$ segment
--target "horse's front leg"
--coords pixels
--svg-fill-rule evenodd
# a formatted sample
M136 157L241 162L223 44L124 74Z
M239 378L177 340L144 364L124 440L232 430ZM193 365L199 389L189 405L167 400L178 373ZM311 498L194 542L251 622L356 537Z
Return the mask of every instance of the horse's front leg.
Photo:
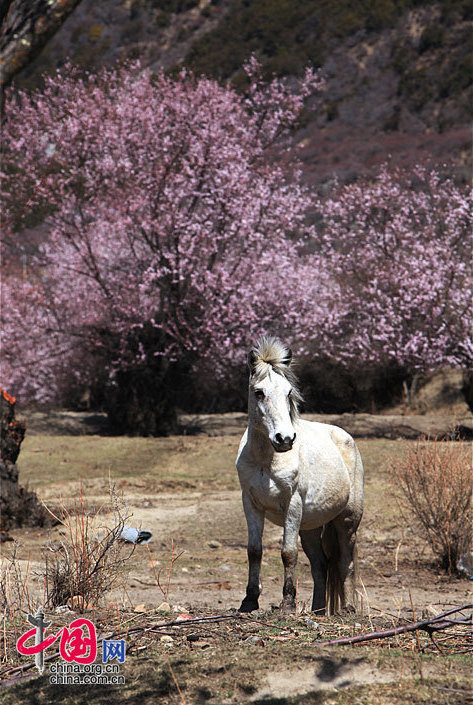
M281 553L284 569L283 599L281 605L281 610L289 612L295 612L296 606L296 584L295 571L298 555L298 547L297 542L302 516L302 501L300 495L296 494L291 497L285 518L282 549Z
M248 527L248 541L247 548L249 569L248 570L248 582L245 596L239 609L240 612L250 612L259 608L258 599L261 591L260 578L260 571L262 555L262 539L264 524L264 514L256 508L247 494L243 491L242 495L243 505Z

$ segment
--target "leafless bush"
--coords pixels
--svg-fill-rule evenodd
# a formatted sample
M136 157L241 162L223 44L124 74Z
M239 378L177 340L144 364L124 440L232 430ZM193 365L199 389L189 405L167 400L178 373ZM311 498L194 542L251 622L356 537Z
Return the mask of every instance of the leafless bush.
M30 596L28 588L28 583L30 576L30 565L29 561L21 561L18 557L19 545L15 542L10 556L3 552L0 569L0 607L4 615L8 617L13 617L27 610L31 610Z
M423 534L430 544L434 553L440 560L443 568L450 573L455 569L460 556L471 549L473 512L472 499L473 492L472 479L472 452L470 446L451 441L435 441L419 441L414 448L410 448L403 458L392 464L393 478L402 495L407 499L409 507L418 523Z
M166 578L164 585L161 581L161 575L165 567L160 568L159 572L156 571L149 547L147 546L148 553L150 558L150 565L152 568L156 581L157 585L161 591L166 602L168 602L171 577L175 562L183 555L185 551L177 551L177 549L173 538L171 538L170 552Z
M90 606L95 606L111 588L115 586L123 574L124 564L134 550L134 545L124 544L119 538L129 516L112 487L110 494L110 506L101 508L93 513L89 513L81 493L72 510L62 507L60 521L66 529L66 537L58 544L49 546L46 552L45 580L46 596L46 604L50 607L68 604L82 612ZM113 524L112 528L103 525L101 514L108 509L113 511Z

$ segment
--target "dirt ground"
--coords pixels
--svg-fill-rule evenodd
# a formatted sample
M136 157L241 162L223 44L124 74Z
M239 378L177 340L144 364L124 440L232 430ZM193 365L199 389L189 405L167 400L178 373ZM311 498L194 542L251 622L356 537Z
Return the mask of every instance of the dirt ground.
M265 524L260 611L251 615L251 625L230 620L244 595L246 582L246 528L234 462L238 443L235 435L174 437L162 439L115 438L100 436L47 435L42 432L26 436L20 457L20 477L55 514L63 505L72 508L81 494L91 516L102 506L97 523L110 524L113 515L107 513L110 483L114 485L132 515L127 524L151 531L154 539L148 546L137 546L118 585L88 616L102 623L104 632L113 631L115 623L148 624L174 619L181 614L197 617L223 615L229 618L218 627L202 627L192 642L179 627L169 627L166 642L161 631L154 639L149 631L129 650L125 670L127 684L124 690L61 686L54 690L54 701L64 703L121 701L147 703L286 703L467 702L471 671L467 654L435 649L411 635L404 639L353 647L317 647L317 643L339 636L384 628L473 602L472 581L441 572L428 545L418 533L406 507L401 505L391 481L390 463L405 452L412 440L357 439L365 467L365 511L359 534L361 613L354 616L312 619L309 612L312 584L308 562L301 550L298 565L298 615L282 619L277 609L282 591L281 528ZM44 552L48 544L68 539L63 525L47 529L21 529L13 532L22 576L27 576L28 609L44 602ZM51 688L37 675L6 672L10 667L27 661L4 646L1 673L10 687L5 691L5 703L51 702ZM171 545L180 556L170 568ZM3 546L4 559L12 553L13 543ZM65 618L50 610L54 622ZM122 626L129 643L133 638Z

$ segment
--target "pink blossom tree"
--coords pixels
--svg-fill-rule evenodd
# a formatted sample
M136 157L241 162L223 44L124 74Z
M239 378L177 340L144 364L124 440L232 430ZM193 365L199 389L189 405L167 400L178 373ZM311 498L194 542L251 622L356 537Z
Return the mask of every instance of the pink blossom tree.
M47 237L23 278L9 274L2 287L3 360L1 374L5 384L18 398L49 402L60 400L75 385L90 385L97 375L108 383L107 403L116 431L160 433L175 429L176 391L186 372L200 364L216 376L243 359L243 351L254 336L269 329L302 342L308 337L307 316L314 318L313 303L319 282L308 261L299 252L295 236L312 234L305 216L310 197L300 183L300 173L294 160L283 168L274 156L287 148L284 138L295 122L307 96L322 84L309 69L296 92L277 79L268 84L261 81L258 65L253 59L246 67L250 83L246 96L208 79L182 73L176 78L141 70L138 65L81 77L72 67L47 80L43 93L11 97L6 106L2 192L6 212L5 241L18 239L27 218L36 217L47 228Z
M389 169L385 166L374 181L342 186L329 198L317 203L323 223L318 233L317 242L321 257L328 264L332 285L327 293L331 303L331 312L322 327L327 354L354 369L359 365L402 368L410 384L419 374L447 365L469 369L473 368L472 307L473 296L472 275L472 189L459 186L450 178L444 178L436 171L417 167L410 173Z

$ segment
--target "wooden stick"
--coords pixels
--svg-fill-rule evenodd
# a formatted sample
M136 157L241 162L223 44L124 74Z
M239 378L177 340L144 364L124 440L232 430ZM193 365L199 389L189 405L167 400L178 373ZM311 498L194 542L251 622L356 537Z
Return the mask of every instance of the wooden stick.
M398 634L421 630L427 631L428 633L438 631L447 627L451 624L450 620L443 619L448 615L473 608L473 604L465 604L460 607L456 607L434 617L429 619L391 629L366 634L362 634L352 637L346 637L316 644L319 646L346 645L383 638L387 638ZM471 620L467 620L467 624Z

